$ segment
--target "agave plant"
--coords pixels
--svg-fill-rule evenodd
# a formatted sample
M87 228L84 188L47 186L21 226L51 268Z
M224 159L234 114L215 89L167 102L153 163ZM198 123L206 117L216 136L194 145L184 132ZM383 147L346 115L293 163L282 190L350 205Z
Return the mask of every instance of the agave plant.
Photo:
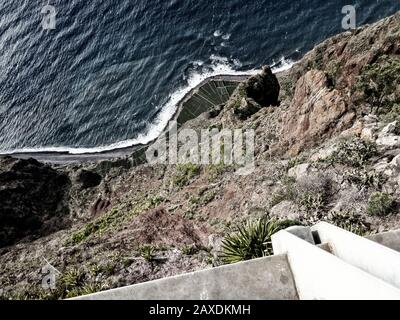
M249 221L238 228L238 232L227 236L222 243L222 258L225 263L229 264L266 256L273 254L272 249L271 236L280 230L287 227L287 223L282 223L276 220L259 219L255 221Z

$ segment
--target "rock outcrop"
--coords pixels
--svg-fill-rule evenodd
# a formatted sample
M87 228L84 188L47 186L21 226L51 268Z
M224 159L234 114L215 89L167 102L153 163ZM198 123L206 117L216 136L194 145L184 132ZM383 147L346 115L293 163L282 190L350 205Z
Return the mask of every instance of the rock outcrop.
M234 114L241 120L245 120L249 118L254 114L256 113L262 108L261 105L256 102L251 98L245 97L243 97L239 104L234 110Z
M263 107L274 106L278 105L279 94L280 90L280 86L276 76L272 72L271 68L267 66L264 66L261 73L250 78L245 84L246 96L252 99L257 103Z
M66 199L68 190L70 183L68 176L58 172L50 167L40 163L34 159L24 160L18 160L7 157L5 158L0 158L0 247L10 245L26 237L31 237L36 238L64 228L69 225L68 215L69 211Z
M280 134L282 138L279 148L285 147L290 155L296 155L307 147L315 145L322 140L349 127L352 123L355 117L355 113L350 111L346 99L339 90L328 87L328 80L324 71L314 70L310 70L303 76L297 82L293 100L288 110L283 116L282 123L283 123L282 130Z
M261 73L251 77L246 81L239 85L233 97L234 103L232 104L233 108L233 112L236 117L242 121L249 119L253 115L255 114L263 108L273 106L277 106L279 102L280 85L276 75L272 73L270 67L264 66Z
M91 188L98 186L101 182L102 181L102 177L98 174L94 172L86 170L80 170L77 175L76 179L77 183L81 186L82 189L86 189Z

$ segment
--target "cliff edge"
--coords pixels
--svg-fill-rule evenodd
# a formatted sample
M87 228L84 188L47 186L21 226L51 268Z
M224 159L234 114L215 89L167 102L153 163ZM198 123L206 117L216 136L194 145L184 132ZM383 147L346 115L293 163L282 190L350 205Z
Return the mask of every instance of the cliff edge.
M2 298L60 299L212 267L220 264L221 240L239 225L248 220L264 217L309 225L323 220L362 235L399 228L400 160L400 12L377 23L335 36L318 45L289 70L272 77L267 67L263 73L240 84L227 103L184 124L182 128L201 129L253 129L255 133L255 167L251 174L243 176L235 174L236 168L230 165L198 165L190 163L183 165L129 165L123 159L83 165L53 166L43 165L33 160L18 160L3 157L0 161L0 285ZM58 272L56 286L51 290L42 289L43 267L49 266Z

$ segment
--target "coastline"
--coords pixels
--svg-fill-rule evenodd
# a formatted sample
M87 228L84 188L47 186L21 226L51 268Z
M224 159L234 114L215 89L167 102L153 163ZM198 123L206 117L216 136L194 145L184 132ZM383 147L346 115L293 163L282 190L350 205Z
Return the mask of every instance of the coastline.
M212 81L228 81L240 83L261 70L252 69L246 72L239 72L236 74L229 74L225 73L208 76L195 86L190 89L176 104L175 112L161 131L157 136L146 143L138 143L133 145L121 147L113 146L125 142L123 141L119 142L109 146L98 147L99 151L87 152L71 152L75 148L54 147L44 148L43 150L25 149L8 152L0 152L0 156L9 156L20 159L26 159L33 158L41 162L52 164L65 165L76 163L88 163L125 158L137 153L141 154L144 149L146 149L164 133L167 128L170 121L176 121L184 109L184 104L193 97L198 90L206 84ZM282 58L279 62L271 66L275 74L279 74L292 68L297 63ZM88 150L92 150L97 148L89 148Z
M89 162L96 162L106 160L111 160L130 156L135 153L140 152L146 149L166 131L168 127L168 124L156 138L145 144L138 144L127 147L115 148L108 150L95 152L79 153L72 153L66 150L64 151L30 151L19 151L8 153L0 153L0 156L10 156L15 158L24 159L33 158L41 162L56 164L65 164ZM188 92L185 95L178 103L173 116L168 122L177 120L182 112L185 108L184 104L189 101L198 90L209 82L216 81L226 81L239 83L245 80L253 74L249 73L248 74L238 75L221 74L208 77L202 81Z
M275 73L279 84L279 107L246 109L253 98L249 80L236 90L219 114L202 115L184 126L196 131L208 128L250 128L255 130L254 171L246 175L238 175L235 167L223 162L213 165L191 163L187 165L142 165L144 144L127 157L95 162L78 161L69 165L44 165L37 161L0 157L0 172L2 183L0 202L0 216L4 222L0 231L0 262L3 266L0 278L0 299L66 299L226 265L226 250L220 245L238 234L237 229L259 221L309 226L324 222L363 236L400 229L400 116L398 88L400 64L400 13L375 23L325 40L308 53L289 70ZM167 106L168 114L180 121L204 111L207 105L221 105L218 94L225 97L233 91L233 85L215 82L207 84L196 93L193 89L182 91ZM388 75L382 82L390 88L386 96L387 106L376 112L370 95L359 89L375 80L378 74ZM41 288L38 275L48 264L60 272L54 291ZM265 89L271 87L261 76L254 79ZM75 155L80 158L93 155Z

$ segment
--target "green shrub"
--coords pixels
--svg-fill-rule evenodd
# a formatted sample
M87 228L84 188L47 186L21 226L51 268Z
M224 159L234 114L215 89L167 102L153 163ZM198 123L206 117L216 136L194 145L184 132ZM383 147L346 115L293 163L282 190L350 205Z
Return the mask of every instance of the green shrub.
M66 270L56 278L56 288L47 290L43 289L40 283L32 283L23 291L17 294L7 294L0 298L0 299L23 300L56 300L76 297L77 296L85 295L98 292L107 288L107 287L98 282L89 279L86 274L80 269L73 268Z
M324 54L326 51L326 45L324 44L320 44L314 48L314 52L313 52L315 55L313 59L309 63L308 68L310 69L323 70L324 66L324 60L323 62Z
M85 283L85 274L78 269L74 268L69 270L62 275L61 279L60 279L63 284L67 290L73 289L73 288L81 286Z
M280 86L281 84L281 94L282 94L290 100L292 100L294 94L295 86L292 79L289 77L283 77L285 78L281 79Z
M353 212L334 212L330 214L328 221L329 222L338 227L361 236L365 236L369 234L371 230L370 228L370 224L365 221L361 215Z
M337 80L339 77L342 70L341 65L335 61L334 60L327 62L326 70L326 74L328 79L333 86L336 86Z
M219 176L225 172L229 169L230 169L230 166L227 165L226 166L222 160L219 164L211 164L205 167L205 170L208 175L209 181L212 182L216 180Z
M249 221L245 224L238 227L237 233L226 236L222 244L222 258L224 262L229 264L261 257L272 255L272 250L271 237L273 234L286 227L286 224L282 224L276 220L259 219L255 221Z
M400 124L400 103L395 103L391 109L390 110L390 111L385 114L381 115L381 120L385 123L391 123L395 121L398 121ZM395 134L400 135L400 130L396 130Z
M356 89L361 92L362 96L361 102L367 103L371 110L377 113L386 113L390 111L395 103L400 100L396 93L396 88L400 83L400 60L391 56L383 55L376 62L365 67L357 78Z
M293 178L289 177L285 177L282 181L283 187L274 194L270 202L270 208L272 208L283 201L291 201L302 207L307 213L309 213L322 210L327 203L331 187L331 181L325 177L319 175L315 176L310 176L297 181Z
M377 155L377 148L375 143L367 141L357 138L353 138L353 139L342 141L339 145L336 151L328 158L328 162L333 163L359 168L365 166L373 156Z
M146 261L150 262L153 261L155 256L155 252L156 250L154 246L146 245L144 245L139 247L139 252L142 258L143 257Z
M103 286L98 283L88 283L90 284L85 284L84 286L76 288L70 291L70 292L67 297L69 298L96 293L103 290L104 288Z
M345 178L349 183L353 183L361 189L366 187L367 188L373 188L378 190L382 188L383 184L387 181L387 178L380 172L373 170L369 171L364 168L362 169L355 169L349 172L345 177Z
M372 194L369 200L368 205L367 212L369 215L376 216L385 216L390 214L393 213L396 204L393 198L390 194L382 192L379 192Z
M301 158L296 157L294 158L290 158L287 165L287 170L291 169L292 168L297 166L298 165L302 164L305 161Z
M285 190L281 190L273 194L269 204L270 208L272 208L281 203L284 201L288 200L289 197Z
M190 209L194 209L198 207L199 206L204 206L208 204L214 200L217 194L217 192L213 190L207 190L207 188L204 188L200 190L198 195L193 195L189 200L189 205Z
M284 201L290 201L295 200L296 193L295 190L295 185L296 181L295 178L285 175L281 181L282 183L282 188L273 194L269 204L270 208L272 208L280 203Z
M309 175L301 178L296 182L295 191L295 196L294 201L305 210L308 214L315 213L320 213L326 206L332 193L332 180L327 176L323 174L319 173L317 174Z
M110 263L106 263L104 264L99 264L101 265L94 264L90 266L90 272L93 276L104 275L108 277L114 274L115 272L115 268L116 268L115 264Z
M301 206L309 213L318 211L322 210L325 206L326 202L326 198L324 194L322 193L317 193L305 192L301 194L300 193L298 201Z
M131 203L134 207L132 210L123 210L113 209L96 219L86 224L83 228L72 234L72 235L65 245L77 245L87 240L96 235L100 235L110 229L119 227L125 222L134 216L142 212L146 211L159 205L163 200L161 197L148 197L142 198L136 200Z
M281 230L294 226L303 226L305 225L301 222L297 220L287 219L283 219L285 220L279 220L280 229L283 229Z
M199 250L199 248L197 246L193 244L194 245L187 245L183 246L182 251L183 254L187 255L191 255L196 254Z
M149 196L147 199L150 207L156 207L158 206L166 200L161 196L157 195L159 196L155 196L153 197Z
M187 185L190 181L200 173L200 167L197 165L190 163L186 163L188 164L180 164L176 166L177 171L176 174L173 179L173 185L177 186L178 187L183 187Z
M52 290L52 299L61 299L70 298L78 296L98 292L103 288L97 283L89 281L86 274L80 269L74 268L66 270L57 280L56 283L57 286L55 290ZM91 288L91 290L88 289Z

